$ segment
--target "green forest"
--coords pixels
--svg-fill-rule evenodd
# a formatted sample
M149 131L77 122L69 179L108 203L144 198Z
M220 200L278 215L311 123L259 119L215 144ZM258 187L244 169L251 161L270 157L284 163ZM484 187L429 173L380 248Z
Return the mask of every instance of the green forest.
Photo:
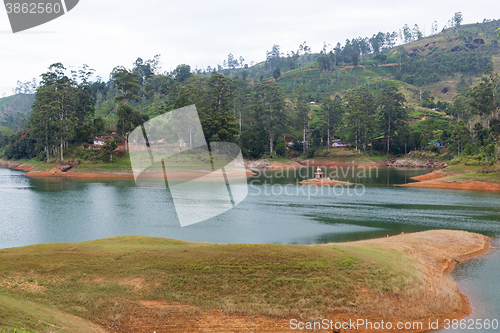
M423 150L433 157L448 159L466 156L480 164L491 164L497 161L498 133L500 129L500 49L497 33L500 20L485 20L481 23L462 25L462 17L459 11L439 33L436 22L432 25L431 34L425 37L418 25L402 27L399 31L374 33L371 37L348 38L344 43L325 44L320 52L314 54L305 41L294 51L283 53L279 45L273 45L261 63L247 65L244 58L231 55L215 68L193 69L188 64L180 64L171 72L160 72L160 55L148 60L137 58L130 68L117 65L110 74L109 81L91 80L95 72L86 64L71 72L61 63L52 64L40 77L40 82L18 82L15 95L0 99L0 157L8 159L36 159L47 162L80 158L101 160L111 164L113 155L123 156L128 153L119 148L134 128L155 117L175 109L194 104L198 111L207 142L233 142L239 144L246 159L336 156L334 145L347 147L357 154L399 156L415 150ZM106 142L97 149L94 144L95 137L106 135Z

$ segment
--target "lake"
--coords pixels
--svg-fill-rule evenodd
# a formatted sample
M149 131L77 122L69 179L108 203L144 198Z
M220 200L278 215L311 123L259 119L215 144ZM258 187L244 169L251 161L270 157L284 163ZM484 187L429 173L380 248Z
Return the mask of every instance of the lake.
M307 244L350 241L432 229L458 229L481 233L496 238L493 243L494 247L499 247L500 223L500 194L463 191L417 189L393 186L411 181L410 177L430 172L427 170L405 169L360 169L324 170L329 176L336 172L337 179L359 184L355 186L331 188L300 185L296 182L312 176L314 168L297 171L267 171L249 178L249 196L235 208L209 220L182 228L179 224L169 192L164 190L138 187L131 179L92 179L54 178L34 179L26 177L19 171L0 168L0 248L5 248L52 242L77 242L121 235L144 235L204 242L227 243L252 243ZM495 249L486 255L458 265L452 274L458 281L460 288L472 300L473 312L471 318L492 319L500 313L500 292L497 287L500 274L500 254Z

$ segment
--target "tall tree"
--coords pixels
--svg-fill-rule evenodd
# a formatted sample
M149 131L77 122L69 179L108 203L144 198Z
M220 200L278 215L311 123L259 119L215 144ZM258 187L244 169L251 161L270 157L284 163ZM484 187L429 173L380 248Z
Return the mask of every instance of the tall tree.
M84 64L78 71L74 73L78 77L80 82L76 88L77 100L75 111L77 122L75 130L76 130L76 138L78 142L83 142L87 141L90 134L90 124L94 116L96 95L91 88L89 80L90 76L94 73L94 69L90 69L88 65Z
M35 100L29 120L29 125L32 130L33 138L38 142L39 148L43 148L46 154L47 162L51 154L59 153L62 162L64 159L64 151L67 147L69 139L73 136L77 118L76 115L77 93L76 84L73 80L66 76L64 72L66 69L60 62L49 66L49 71L41 75L42 81L35 96Z
M118 104L117 113L119 118L117 126L118 133L125 135L142 123L142 118L139 112L133 109L129 104L129 102L136 99L140 89L140 85L142 78L136 73L129 71L123 67L120 66L115 68L112 73L112 78L119 90L121 94L115 98L115 102Z
M471 142L471 139L470 132L463 121L459 121L457 125L456 124L452 133L452 143L456 148L459 155L461 154L465 147L465 145Z
M256 126L263 128L268 136L270 154L273 154L273 143L276 136L285 123L284 111L285 105L285 101L280 87L274 82L264 82L255 86L252 97L252 102L254 117L256 122Z
M204 112L201 120L205 135L209 138L209 142L215 142L219 141L226 142L235 142L236 136L238 132L236 119L231 112L235 95L236 87L232 81L232 80L218 73L213 73L208 84L209 88L208 98L210 107Z
M301 127L303 132L303 150L304 154L307 150L306 139L306 131L309 126L309 120L310 106L307 100L306 89L304 84L299 84L296 97L296 101L295 106L296 116Z
M186 80L191 76L191 68L189 65L185 64L181 64L177 66L172 73L173 78L179 82L183 83Z
M355 142L357 151L361 144L365 150L373 132L375 120L374 118L377 106L376 100L367 88L358 89L349 91L345 98L346 106L346 119L352 138Z
M392 134L394 131L396 122L405 121L407 117L406 110L404 107L406 100L403 94L399 92L396 88L391 86L383 89L383 90L378 100L380 121L382 129L387 140L387 154L391 153L390 152L390 142L392 138Z
M496 73L491 73L490 76L481 78L481 82L477 86L473 88L470 94L470 104L477 112L481 116L489 117L489 122L495 132L495 136L498 143L498 125L500 122L500 117L498 113L500 106L500 76Z
M336 132L340 126L342 120L342 116L344 111L342 105L342 100L340 96L336 95L334 99L329 98L325 100L321 106L320 113L321 126L326 133L326 139L328 150L330 149L331 143L331 134Z

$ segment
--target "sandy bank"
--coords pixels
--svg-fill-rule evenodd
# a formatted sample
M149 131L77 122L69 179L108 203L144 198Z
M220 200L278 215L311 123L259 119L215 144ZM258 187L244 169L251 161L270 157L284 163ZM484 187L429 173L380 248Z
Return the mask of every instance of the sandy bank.
M407 332L419 332L428 330L426 326L429 321L434 322L438 319L441 329L445 319L461 319L471 314L471 307L467 296L460 292L457 285L449 275L455 265L465 260L487 253L490 248L490 238L482 235L462 231L444 230L436 230L407 234L403 234L391 237L348 243L344 245L348 248L357 245L373 245L397 250L411 255L420 267L421 277L426 287L410 304L402 299L398 300L390 300L395 308L383 310L386 300L381 300L378 311L371 311L371 314L357 313L354 317L352 313L335 317L343 320L360 318L367 318L373 321L389 320L393 322L422 322L424 330L403 330ZM376 330L359 329L361 330L349 330L349 332L380 332ZM399 332L402 330L387 330L391 332Z
M437 230L356 242L333 244L347 252L370 248L377 249L384 248L407 254L418 267L417 278L420 286L414 290L401 290L398 297L388 297L384 294L376 295L365 289L353 289L358 297L369 300L370 305L343 313L327 314L319 320L326 319L334 322L347 322L361 318L375 322L391 322L395 325L399 322L421 322L423 329L403 330L407 332L420 332L427 331L428 322L439 320L441 328L445 319L460 319L470 314L471 308L467 297L460 292L456 284L449 275L455 264L469 258L486 253L490 247L490 239L484 236L463 231ZM290 325L290 319L307 322L311 320L296 318L284 318L253 315L247 316L224 311L219 309L207 310L184 304L162 300L145 300L140 302L140 307L135 309L135 313L126 315L125 325L120 327L126 331L141 330L179 332L191 331L202 332L297 332ZM352 327L348 329L331 330L313 329L303 331L312 332L378 332L382 330L372 330ZM168 321L155 315L159 313L168 313ZM388 329L383 332L402 332L398 329ZM319 246L331 246L327 244Z
M417 188L427 188L438 189L457 190L482 191L487 192L500 192L500 183L472 180L454 180L443 174L439 171L435 171L427 174L410 178L420 182L397 185L399 186Z
M34 167L31 165L24 164L26 163L22 161L17 161L1 160L0 158L0 167L3 167L15 169L22 171L29 171L33 169Z
M433 171L433 172L418 176L412 177L411 178L411 179L421 181L433 180L442 178L446 176L441 173L439 172L441 171Z
M500 192L500 183L487 182L483 181L474 181L470 180L460 181L447 181L443 179L438 180L430 180L417 183L404 184L399 186L407 187L420 188L445 189L450 190L464 190L473 191L496 192Z

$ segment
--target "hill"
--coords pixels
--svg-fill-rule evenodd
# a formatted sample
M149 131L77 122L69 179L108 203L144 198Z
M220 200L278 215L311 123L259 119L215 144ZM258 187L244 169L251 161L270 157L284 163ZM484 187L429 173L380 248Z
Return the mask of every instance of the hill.
M12 130L13 132L17 132L23 129L27 118L31 111L31 107L35 99L35 94L17 94L0 99L0 126L5 126Z
M343 55L351 45L345 45L343 49L328 52L298 54L293 52L285 56L279 53L279 46L275 45L272 52L268 52L266 60L246 68L219 68L219 72L232 79L252 84L262 81L272 81L275 68L281 69L277 82L283 90L286 98L292 100L299 84L304 84L309 101L319 102L336 94L344 96L349 89L365 86L374 91L389 85L397 87L405 96L410 106L442 110L446 109L460 89L475 84L488 67L500 71L500 48L495 31L500 25L500 19L478 23L449 28L433 35L400 45L375 51L360 53L358 64L354 64L350 56ZM19 94L0 99L0 126L6 126L16 132L22 128L24 118L30 111L35 96ZM164 81L160 84L149 82L143 86L143 98L136 106L141 113L154 114L153 107L163 106L168 109L172 107L176 96L172 97L171 92L166 92ZM118 93L116 88L108 82L100 82L95 84L93 89L96 94L96 117L106 118L110 123L115 123L117 118L114 100ZM198 70L196 76L209 76L212 72ZM353 38L352 44L357 46Z
M342 96L349 89L362 86L367 86L374 90L386 85L392 85L398 87L414 105L422 104L421 94L427 90L436 101L451 102L457 91L463 86L475 84L478 78L484 74L485 69L489 67L496 71L500 70L500 49L495 30L500 24L498 20L488 22L465 25L458 28L454 27L433 35L383 51L378 54L372 53L361 57L359 64L355 66L351 63L344 62L328 70L322 69L318 59L322 54L313 54L308 59L315 59L303 67L282 73L278 82L286 94L292 95L298 85L302 83L306 85L306 90L311 100L318 102L330 95L338 94ZM250 73L266 66L262 65L255 69L249 69ZM266 80L270 80L272 74L268 73Z

